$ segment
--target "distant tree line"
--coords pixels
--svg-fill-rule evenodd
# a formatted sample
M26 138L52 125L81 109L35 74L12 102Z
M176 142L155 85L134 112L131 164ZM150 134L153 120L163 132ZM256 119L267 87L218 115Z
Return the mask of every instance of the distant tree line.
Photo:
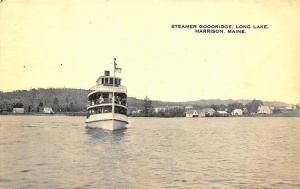
M51 107L56 112L85 112L87 105L87 96L90 91L83 89L59 88L47 88L49 89L39 88L40 89L22 90L18 90L11 92L0 92L0 112L11 112L15 108L24 108L26 112L39 112L43 111L44 107ZM231 100L204 100L185 102L170 102L154 101L147 97L143 99L139 99L132 97L128 97L127 101L129 109L134 107L140 110L139 112L134 114L130 111L128 112L130 116L157 117L180 117L185 116L185 106L192 105L193 109L212 108L217 111L222 110L226 111L230 113L235 109L247 110L249 114L256 113L259 106L264 104L264 102L260 100L242 100L238 102ZM172 108L168 108L164 111L154 111L154 107L174 107ZM271 102L266 102L270 107ZM277 111L275 108L274 113ZM274 102L278 104L280 102Z
M161 111L155 112L154 109L153 105L153 101L149 99L150 98L146 96L144 99L141 107L137 108L138 110L139 108L140 112L129 111L129 116L140 117L184 117L185 115L185 111L184 107L178 107L166 109L165 111ZM158 102L160 101L156 101L156 103ZM166 104L168 104L167 102Z
M256 113L260 105L264 105L263 101L254 99L246 104L245 105L239 102L231 103L227 105L222 104L218 105L211 105L210 108L212 108L216 111L228 111L226 112L230 113L235 109L242 109L242 110L246 109L247 113Z
M23 90L19 90L11 92L4 93L0 91L0 111L6 111L11 112L13 108L24 108L26 112L42 112L44 107L52 107L53 111L58 112L76 112L85 111L86 109L87 102L86 98L89 91L82 89L77 89L61 88L57 89L51 88L46 89L39 89Z

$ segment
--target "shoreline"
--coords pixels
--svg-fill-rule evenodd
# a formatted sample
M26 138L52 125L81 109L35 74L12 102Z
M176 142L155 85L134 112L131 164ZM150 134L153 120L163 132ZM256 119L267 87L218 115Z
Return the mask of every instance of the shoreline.
M6 113L0 113L0 117L1 115L16 116L86 116L86 112L70 112L56 113L52 114L44 113L36 113L38 112L30 113L14 113L8 112Z
M179 117L181 116L168 117L150 116L151 117L139 116L129 116L127 117L134 118L186 118L191 119L210 118L246 118L267 117L300 117L299 111L298 114L283 114L283 113L267 115L252 115L234 116L220 116L198 117L184 117L186 116ZM74 116L81 117L86 116L86 113L84 112L66 112L62 113L49 114L43 113L0 113L0 116Z

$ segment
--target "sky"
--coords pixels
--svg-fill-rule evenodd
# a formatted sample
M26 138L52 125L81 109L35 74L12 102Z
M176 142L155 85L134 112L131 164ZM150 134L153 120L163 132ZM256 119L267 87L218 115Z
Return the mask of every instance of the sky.
M293 0L281 1L249 1L221 0L217 3L208 0L198 1L191 0L185 1L176 0L172 1L115 1L19 0L5 0L0 5L0 91L10 91L22 89L60 87L88 89L95 84L97 77L103 74L104 70L112 69L113 57L117 58L118 66L122 67L122 72L119 76L123 78L123 84L127 87L128 95L140 98L147 96L151 99L174 101L183 101L205 99L250 99L275 100L291 103L300 103L300 1ZM207 25L217 24L246 25L268 25L268 29L260 30L250 29L244 34L211 34L197 33L192 29L172 29L171 24L184 24Z

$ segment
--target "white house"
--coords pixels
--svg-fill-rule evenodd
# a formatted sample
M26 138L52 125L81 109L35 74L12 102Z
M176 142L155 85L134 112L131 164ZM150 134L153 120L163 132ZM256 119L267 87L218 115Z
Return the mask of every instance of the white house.
M159 112L165 112L166 110L166 108L164 107L155 107L154 110L154 112L158 113Z
M297 109L298 108L294 105L290 105L284 108L286 109L284 110L288 111L292 111Z
M272 111L269 106L265 106L261 105L258 107L257 113L260 114L272 114Z
M204 109L197 111L198 112L198 116L201 117L205 117L205 111L202 110Z
M199 114L197 110L190 110L186 112L186 117L199 117Z
M243 110L241 109L234 109L231 113L231 115L235 116L239 116L243 115Z
M200 110L204 112L206 117L210 117L214 116L215 112L216 111L212 108L203 108L205 109Z
M49 114L53 114L54 112L51 107L44 107L43 112L44 113Z
M18 113L23 114L25 112L24 109L25 108L13 108L13 113Z
M216 114L217 117L225 117L229 116L228 112L226 111L217 111Z

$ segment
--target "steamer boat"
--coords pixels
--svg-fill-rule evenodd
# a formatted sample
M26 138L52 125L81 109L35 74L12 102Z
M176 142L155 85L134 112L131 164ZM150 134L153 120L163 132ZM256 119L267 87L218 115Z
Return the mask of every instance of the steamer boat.
M121 78L115 76L115 72L121 72L121 68L117 68L116 58L114 58L113 76L110 76L110 71L105 71L103 76L99 77L96 82L96 85L91 88L92 92L88 93L88 102L87 113L86 126L92 128L99 128L109 130L115 130L124 129L128 123L127 112L127 91L126 87L121 85Z

